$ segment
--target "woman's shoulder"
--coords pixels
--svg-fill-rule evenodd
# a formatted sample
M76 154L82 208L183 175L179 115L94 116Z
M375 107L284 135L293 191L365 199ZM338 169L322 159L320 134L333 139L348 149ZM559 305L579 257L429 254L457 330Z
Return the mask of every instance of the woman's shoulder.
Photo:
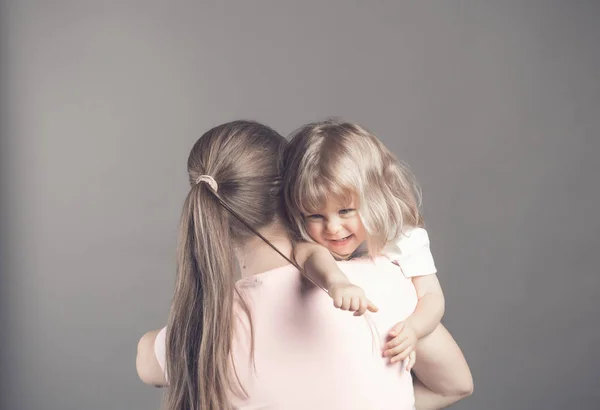
M302 279L302 275L298 269L290 264L246 277L237 281L236 286L241 290L247 290L260 288L263 289L273 288L281 289L287 285L294 286ZM398 267L392 263L384 256L373 259L367 258L359 258L346 261L339 261L337 262L341 269L348 275L353 276L357 275L360 276L367 275L367 277L375 279L390 274L398 274Z
M300 273L297 268L290 264L289 264L262 272L250 275L239 280L235 283L239 287L252 287L253 284L259 283L265 280L277 280L282 278L291 277Z
M371 258L365 255L364 257L356 258L344 261L338 261L338 264L343 271L348 274L365 272L363 273L371 275L375 274L380 274L379 275L396 272L398 268L397 266L390 262L390 260L384 256L380 256L375 258Z

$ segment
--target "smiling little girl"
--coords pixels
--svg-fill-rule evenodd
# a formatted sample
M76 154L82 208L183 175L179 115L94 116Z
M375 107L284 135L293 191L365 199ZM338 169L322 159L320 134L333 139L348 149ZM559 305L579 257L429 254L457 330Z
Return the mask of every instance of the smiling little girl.
M366 297L362 289L352 284L336 264L334 257L338 260L364 256L385 256L398 265L404 275L412 280L419 299L415 312L406 320L397 324L390 332L390 341L386 344L384 354L393 362L409 358L407 367L412 367L416 342L432 332L440 322L444 312L444 296L438 280L426 230L422 227L422 220L418 207L418 189L410 173L374 135L358 125L344 122L325 121L306 125L294 133L285 155L284 192L287 215L303 241L297 246L296 259L311 279L328 291L336 307L362 315L367 310L374 311L378 310Z

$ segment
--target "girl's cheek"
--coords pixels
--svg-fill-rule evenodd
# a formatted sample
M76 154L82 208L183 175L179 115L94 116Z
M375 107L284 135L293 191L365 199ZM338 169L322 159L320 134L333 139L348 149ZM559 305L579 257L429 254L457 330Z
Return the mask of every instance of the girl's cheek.
M307 227L307 231L310 233L314 233L318 230L316 224L312 223L314 224L308 224Z
M314 224L307 224L306 226L306 230L309 235L310 236L314 239L317 235L318 237L319 230L318 225L313 223Z

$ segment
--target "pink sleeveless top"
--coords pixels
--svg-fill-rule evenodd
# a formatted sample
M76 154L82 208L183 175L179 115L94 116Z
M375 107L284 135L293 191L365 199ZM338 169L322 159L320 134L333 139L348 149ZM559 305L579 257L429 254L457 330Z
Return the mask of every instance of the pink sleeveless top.
M238 375L248 395L240 397L232 393L232 401L238 410L274 409L283 410L308 409L405 410L414 409L414 394L410 372L404 371L405 363L388 364L388 360L380 355L388 332L394 324L407 318L416 307L417 297L412 282L402 274L400 268L382 257L375 261L359 260L340 262L340 266L354 284L363 287L367 295L379 308L378 313L368 313L362 317L354 317L351 313L334 308L331 299L324 291L307 285L298 271L290 265L240 280L237 284L250 305L255 335L254 364L249 360L250 350L247 321L241 312L234 343L233 360ZM165 328L156 339L155 352L161 367L165 370Z

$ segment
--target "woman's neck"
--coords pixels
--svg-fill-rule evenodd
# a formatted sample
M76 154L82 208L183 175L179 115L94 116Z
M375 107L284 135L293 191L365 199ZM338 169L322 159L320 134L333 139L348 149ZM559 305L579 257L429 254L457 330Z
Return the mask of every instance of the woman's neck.
M238 253L238 257L240 265L242 278L268 271L282 266L289 265L289 261L285 259L274 250L258 236L252 235L244 244ZM258 232L288 258L291 258L292 248L290 237L287 229L281 221L277 220L265 228L259 230Z

